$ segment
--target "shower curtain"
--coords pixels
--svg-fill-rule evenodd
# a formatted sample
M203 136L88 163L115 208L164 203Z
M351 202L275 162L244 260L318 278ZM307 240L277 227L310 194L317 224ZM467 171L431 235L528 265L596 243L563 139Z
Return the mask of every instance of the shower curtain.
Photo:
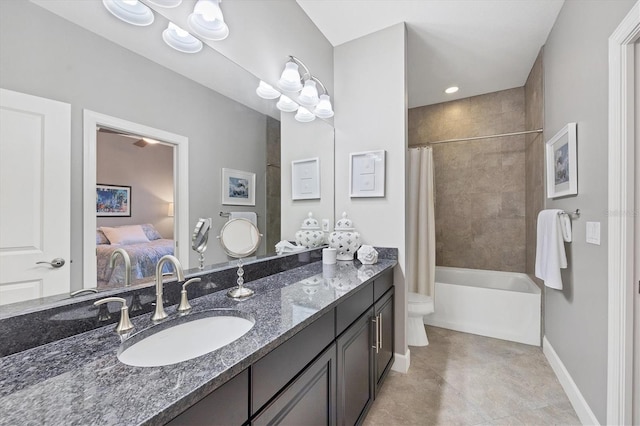
M433 156L431 147L410 148L409 175L409 211L408 262L407 273L409 281L409 291L434 297L435 277L435 238Z

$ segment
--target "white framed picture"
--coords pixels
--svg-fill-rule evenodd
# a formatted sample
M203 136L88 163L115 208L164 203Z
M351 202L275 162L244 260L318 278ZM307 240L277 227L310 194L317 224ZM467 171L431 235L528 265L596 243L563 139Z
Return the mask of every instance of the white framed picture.
M547 188L547 198L556 198L571 195L577 195L578 191L577 162L577 151L576 147L577 143L576 123L569 123L546 143L546 166Z
M222 205L236 205L255 206L255 173L231 169L223 168L222 171L221 188L222 200Z
M350 197L385 197L385 150L371 151L350 154L350 183Z
M320 180L319 157L292 161L292 200L316 199L320 199Z

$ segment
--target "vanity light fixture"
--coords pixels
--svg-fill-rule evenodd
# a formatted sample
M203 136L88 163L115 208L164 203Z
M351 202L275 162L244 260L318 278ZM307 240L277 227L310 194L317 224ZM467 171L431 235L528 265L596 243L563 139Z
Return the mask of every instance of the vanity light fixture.
M154 15L152 11L149 7L137 0L103 0L103 4L108 11L114 16L127 23L138 26L148 26L154 22Z
M459 87L455 86L454 86L447 88L445 91L445 93L450 94L456 93L459 89Z
M312 121L317 117L326 119L334 116L334 112L331 104L330 97L323 83L316 77L311 74L307 66L297 58L290 55L279 80L276 85L285 92L293 94L300 92L294 100L289 96L282 94L276 106L280 110L286 112L298 111L295 117L297 121L304 122L308 122ZM266 99L275 99L277 90L263 81L261 81L259 86L256 90L257 94ZM319 97L318 85L323 92ZM302 68L304 73L300 75L300 68ZM274 92L266 92L269 88Z
M257 95L263 99L267 99L269 100L278 98L282 94L270 85L264 81L260 81L259 86L256 90Z
M314 111L315 115L320 118L326 119L330 118L334 116L334 112L330 100L330 95L324 94L319 97L320 100Z
M312 113L306 108L302 106L300 106L294 118L298 121L303 123L310 122L315 120L316 116Z
M276 106L280 111L287 112L294 112L298 110L299 106L297 103L292 100L287 96L283 94L283 95L280 96L279 100L276 105Z
M166 44L178 51L186 53L196 53L202 50L203 46L202 42L181 28L169 21L168 27L162 32L162 37Z
M168 8L174 8L178 6L182 3L182 0L146 0L150 3L161 7Z
M209 40L217 41L224 40L229 34L229 29L224 20L223 14L219 4L221 0L198 0L195 5L193 12L188 16L188 24L190 28L196 35Z

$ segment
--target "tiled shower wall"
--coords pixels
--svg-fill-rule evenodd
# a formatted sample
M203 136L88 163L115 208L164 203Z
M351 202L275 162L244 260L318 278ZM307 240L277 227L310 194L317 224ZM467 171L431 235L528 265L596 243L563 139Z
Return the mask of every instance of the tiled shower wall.
M526 254L526 273L533 276L535 271L536 233L537 214L544 208L545 195L544 182L544 153L545 145L543 133L526 135L525 144L526 176L525 180L526 200L525 204L526 220L526 239L527 243ZM543 72L543 65L542 61L543 51L541 50L536 60L525 85L525 125L527 130L543 129L544 125ZM541 287L542 282L534 278Z
M436 265L504 271L526 272L525 191L525 136L520 136L505 137L433 145L435 188ZM521 87L444 103L409 109L409 145L413 146L441 140L491 135L525 130L525 88Z

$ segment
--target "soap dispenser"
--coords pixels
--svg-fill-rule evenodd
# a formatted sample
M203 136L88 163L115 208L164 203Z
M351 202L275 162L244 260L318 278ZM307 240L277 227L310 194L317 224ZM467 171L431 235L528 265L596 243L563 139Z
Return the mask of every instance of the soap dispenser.
M351 220L347 218L346 212L343 212L341 219L337 221L334 231L330 234L329 241L329 245L337 250L337 260L344 261L353 260L354 254L361 245L360 238L360 234L355 229Z
M296 232L296 244L309 248L313 248L321 246L325 244L324 237L324 233L321 229L317 220L313 216L313 215L310 211L307 218L302 223L300 230Z

